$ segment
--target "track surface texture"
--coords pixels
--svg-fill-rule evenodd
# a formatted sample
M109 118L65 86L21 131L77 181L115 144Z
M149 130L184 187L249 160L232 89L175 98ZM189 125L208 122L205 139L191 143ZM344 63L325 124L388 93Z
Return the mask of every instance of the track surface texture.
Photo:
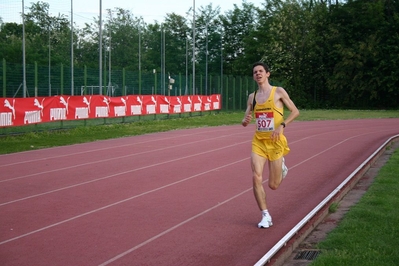
M253 196L250 163L251 141L254 130L254 125L245 128L239 125L180 130L4 155L0 155L0 255L1 265L202 265L253 265L308 213L390 137L399 134L399 119L359 120L296 122L289 125L285 131L291 151L285 158L290 171L278 190L273 191L267 188L267 168L264 177L269 209L274 225L268 229L258 229L257 224L261 217Z

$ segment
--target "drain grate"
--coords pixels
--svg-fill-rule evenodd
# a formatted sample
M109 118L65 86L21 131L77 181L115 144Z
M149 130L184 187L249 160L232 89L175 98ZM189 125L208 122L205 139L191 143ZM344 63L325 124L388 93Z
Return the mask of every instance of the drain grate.
M319 254L320 254L320 250L304 250L300 252L293 258L296 260L312 260L316 259Z

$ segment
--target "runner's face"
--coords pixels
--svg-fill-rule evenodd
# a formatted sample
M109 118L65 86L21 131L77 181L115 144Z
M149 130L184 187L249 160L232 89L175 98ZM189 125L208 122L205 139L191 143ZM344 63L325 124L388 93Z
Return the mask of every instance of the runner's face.
M266 72L264 68L265 67L258 65L260 66L255 66L253 69L253 79L257 82L259 83L264 82L269 75L269 72Z

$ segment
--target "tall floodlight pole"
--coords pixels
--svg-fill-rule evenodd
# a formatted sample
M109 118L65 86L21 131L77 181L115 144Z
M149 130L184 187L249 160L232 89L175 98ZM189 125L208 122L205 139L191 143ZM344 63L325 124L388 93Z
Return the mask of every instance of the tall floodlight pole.
M164 94L164 78L163 61L164 57L163 56L163 25L161 22L161 26L160 31L161 33L160 38L161 43L160 44L161 56L160 54L161 62L160 68L161 70L161 80L160 84L161 88L161 94Z
M166 92L165 89L166 84L165 80L166 76L165 61L166 61L165 56L165 31L164 24L161 24L161 83L162 93L164 96Z
M165 81L166 77L166 48L165 44L166 34L165 27L163 30L163 86L164 96L166 93L166 79Z
M26 98L27 91L26 80L26 68L25 43L25 24L24 7L24 0L22 0L22 14L23 38L22 44L23 52L23 97Z
M139 62L138 66L139 70L139 95L141 95L142 86L141 81L142 76L141 69L141 26L142 18L140 18L139 23Z
M220 93L222 93L223 87L223 32L221 32L220 39L221 43L220 41L220 50L221 66L220 64L221 68L221 86Z
M195 95L195 0L193 0L193 57L192 61L193 65L193 95Z
M185 95L189 94L188 93L188 38L186 35L186 75L185 73L186 77L185 79L186 83L185 90Z
M111 50L112 52L111 44L112 40L111 38L111 34L110 32L109 41L109 45L108 49L109 53L108 64L109 68L108 73L108 91L110 96L114 96L112 94L111 88L112 86L111 79Z
M206 63L205 80L205 95L209 94L208 93L208 20L206 23Z
M48 49L48 78L49 96L51 96L51 24L49 14L48 15Z
M74 29L73 24L73 0L71 0L71 94L73 97L74 93L74 65L73 60L74 58L73 47L74 49L73 38Z
M111 61L112 41L112 37L111 33L112 29L111 30L112 16L112 12L113 11L109 10L110 17L110 21L108 26L109 30L109 45L108 49L109 53L109 69L108 73L109 77L108 84L108 92L110 96L114 96L112 94L111 88L112 86L111 79Z
M99 9L99 47L99 94L102 95L102 0L100 0L99 3L100 8Z

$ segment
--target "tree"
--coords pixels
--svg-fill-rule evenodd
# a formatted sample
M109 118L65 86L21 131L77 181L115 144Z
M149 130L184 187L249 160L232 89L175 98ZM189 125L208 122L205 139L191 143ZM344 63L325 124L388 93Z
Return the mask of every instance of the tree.
M331 20L330 31L336 33L334 39L330 39L334 44L331 54L335 61L333 71L327 81L329 90L340 96L341 105L347 107L382 107L387 105L394 106L391 100L393 95L399 95L392 88L398 85L398 76L396 70L392 71L393 67L398 58L397 54L398 50L397 45L391 45L397 41L398 20L391 14L399 12L398 5L392 5L392 1L369 1L349 1L347 4L335 9L331 13Z
M9 62L20 63L22 59L22 25L15 23L5 23L0 25L0 57L5 59Z
M266 3L265 8L261 13L257 36L261 36L265 33L265 36L259 38L265 41L259 45L262 45L264 54L262 60L270 65L272 74L271 79L277 81L277 85L282 85L291 95L299 105L309 97L310 92L309 87L304 85L308 80L307 72L309 71L309 66L310 54L312 50L312 41L310 38L311 12L307 3L291 0L282 2L275 0L271 0Z
M49 4L44 2L36 2L29 8L29 12L25 16L26 49L26 57L28 63L39 62L37 63L45 65L49 62L48 51L50 48L52 52L52 57L51 59L55 64L66 63L70 64L70 49L71 51L70 36L71 32L69 20L62 15L55 17L49 15Z
M248 46L255 44L251 41L256 37L252 35L258 20L257 17L257 11L254 6L243 1L242 10L235 4L233 10L228 12L220 17L222 23L223 45L223 52L225 63L226 74L237 75L243 75L243 73L249 73L248 69L254 61L253 59L259 55L259 54L252 56L246 53L246 49L253 51L254 49ZM256 61L260 60L260 57L259 57Z
M179 15L172 13L166 16L163 26L165 42L165 65L166 71L176 78L176 76L184 70L186 66L186 56L188 56L186 49L187 41L190 37L189 33L190 29L187 24L187 19Z

